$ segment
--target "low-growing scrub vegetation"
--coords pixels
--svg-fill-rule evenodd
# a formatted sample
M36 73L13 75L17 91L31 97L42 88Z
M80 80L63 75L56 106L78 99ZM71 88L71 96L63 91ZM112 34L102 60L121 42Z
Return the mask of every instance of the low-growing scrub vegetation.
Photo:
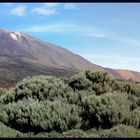
M93 72L89 70L78 74L74 76L69 79L64 77L59 78L51 76L39 76L27 77L17 84L15 88L10 89L6 89L0 88L0 137L46 137L50 138L57 137L76 137L80 138L85 137L140 137L140 89L140 84L130 81L121 81L115 80L112 76L107 73L103 72Z

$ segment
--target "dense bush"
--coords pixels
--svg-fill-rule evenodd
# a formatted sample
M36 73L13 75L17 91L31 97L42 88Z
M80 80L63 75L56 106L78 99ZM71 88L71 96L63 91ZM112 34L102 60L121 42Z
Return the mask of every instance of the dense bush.
M11 89L9 90L5 93L5 94L0 97L0 103L5 104L10 103L15 101L15 89Z
M129 95L128 98L131 108L132 111L135 109L140 107L140 97L134 96L136 95Z
M136 108L138 109L134 109L131 116L130 123L133 127L138 128L140 128L140 109Z
M50 138L52 137L53 138L61 136L59 135L61 134L56 132L46 133L40 133L36 134L32 133L23 133L14 129L13 129L9 127L8 127L2 123L0 121L0 138L43 138L43 137L47 138L45 137Z
M20 101L16 103L12 103L5 105L2 109L1 107L0 116L0 121L4 122L5 124L10 126L16 129L17 128L21 131L27 132L30 131L36 132L40 132L44 131L49 132L54 130L58 131L71 130L69 129L79 128L80 126L81 119L79 116L80 109L74 105L71 105L63 103L60 101L51 102L49 101L36 101L32 99L24 101Z
M0 97L7 93L8 91L8 89L2 88L0 88Z
M89 70L90 71L86 71L83 73L78 74L74 76L73 76L69 82L69 86L73 88L75 90L85 90L92 91L92 95L93 94L99 95L107 92L112 92L120 90L120 86L119 82L116 81L111 77L112 76L104 72L93 72Z
M64 99L62 99L70 104L74 104L82 107L82 101L85 97L93 95L91 94L93 93L85 90L81 90L83 91L68 92L66 95L66 98Z
M57 132L47 132L49 133L45 132L41 132L43 133L34 134L30 135L30 138L58 138L62 137L62 134ZM23 136L24 138L25 133Z
M72 77L72 78L69 82L69 86L73 88L75 90L92 90L92 82L88 79L86 77L85 73L81 73L79 74L78 74Z
M100 82L109 82L113 80L113 77L107 73L105 72L98 71L94 72L90 70L86 70L88 71L85 71L86 77L93 82L99 83Z
M101 96L96 96L96 95L85 97L85 99L83 102L84 111L83 116L84 119L83 128L102 127L103 128L110 128L114 125L116 125L120 123L128 123L130 116L130 106L126 95L124 94L113 94L109 93Z
M0 89L0 120L3 124L3 129L7 129L7 131L3 132L3 136L10 131L14 133L13 135L10 133L6 135L9 137L56 137L117 137L121 137L132 136L131 129L135 136L140 136L135 130L135 128L140 128L140 84L132 82L126 82L118 81L112 78L112 76L104 72L98 72L86 71L76 75L69 79L64 77L58 78L51 76L37 76L29 77L18 83L16 87L12 89L8 90L4 89ZM92 130L96 129L96 132L86 133L92 129ZM132 125L130 126L124 126L126 125ZM103 129L109 129L107 130L101 130ZM24 134L23 132L29 132ZM0 132L0 136L2 135ZM0 126L1 129L1 123Z
M0 121L0 138L15 138L19 136L20 135L22 135L21 132L18 131L8 127L2 123Z
M134 95L139 97L140 95L140 84L137 84L133 82L121 82L122 88L121 87L122 92L125 92L129 94Z
M72 90L66 83L64 79L65 78L56 78L52 76L35 76L31 78L29 77L25 79L19 83L18 83L16 87L13 95L10 94L10 97L7 95L5 95L9 97L5 97L4 102L8 103L8 101L11 102L13 101L16 102L19 100L21 100L31 98L39 100L47 100L45 99L51 100L55 100L59 98L65 97L65 96L67 92ZM10 98L10 100L8 99Z

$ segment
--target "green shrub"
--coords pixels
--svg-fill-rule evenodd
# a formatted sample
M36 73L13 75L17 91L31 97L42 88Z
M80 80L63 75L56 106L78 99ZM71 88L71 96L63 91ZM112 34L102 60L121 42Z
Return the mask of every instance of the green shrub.
M8 92L8 89L2 88L0 88L0 97L4 95Z
M21 135L21 132L20 132L9 127L8 127L2 123L0 121L0 138L15 138L19 136L17 135Z
M58 78L51 76L35 76L31 78L29 77L18 83L16 87L10 90L0 89L0 121L6 125L8 131L8 129L14 128L13 131L20 130L18 131L22 131L19 133L14 132L14 136L19 137L85 137L97 137L101 136L110 137L117 136L121 137L123 133L119 132L124 129L124 136L131 136L128 134L131 128L135 135L136 136L140 136L139 133L135 133L135 128L140 128L140 95L139 84L131 82L120 82L114 79L108 74L104 72L99 72L85 71L85 72L78 74L74 76L69 80L64 77ZM83 130L95 129L96 127L98 131L90 133L83 132ZM132 125L131 126L118 125L119 124ZM99 130L99 128L106 129L110 130ZM29 132L30 133L20 133L22 132ZM11 135L9 133L8 137Z
M55 132L43 132L35 134L33 133L24 133L18 134L16 138L62 138L62 136L63 138L62 133L60 133L53 131Z
M91 92L91 90L93 94L99 95L109 92L119 91L120 90L120 86L119 82L116 81L111 77L112 76L104 72L96 72L90 71L86 71L83 73L78 74L71 78L71 80L69 82L69 86L73 88L75 90L86 90Z
M118 93L114 94L109 93L99 96L94 95L86 97L85 98L83 101L84 112L83 113L83 128L89 128L96 127L107 128L111 128L111 127L120 123L128 123L130 116L130 106L127 97L127 95L119 93L117 94Z
M133 110L132 114L130 118L130 123L133 127L138 128L140 128L140 109L136 108L138 109Z
M131 126L126 126L122 124L120 124L108 130L104 130L101 134L100 132L100 137L104 137L105 139L105 137L109 138L113 138L118 137L119 138L120 137L124 138L122 137L127 137L131 138L136 137L140 137L140 132L136 130L136 129Z
M128 97L128 98L131 108L132 111L135 109L140 107L140 97L138 97L134 95L131 95L131 93Z
M92 82L86 78L86 77L85 73L82 73L78 74L72 77L72 78L69 82L69 86L73 88L75 90L91 90L92 88Z
M74 105L67 104L60 101L51 102L49 101L36 101L32 99L30 99L23 101L19 101L16 103L10 103L1 108L0 113L0 121L4 122L7 125L14 128L24 132L30 132L28 131L37 132L49 132L54 130L59 131L63 131L72 129L77 128L79 128L81 124L81 119L79 116L80 109ZM3 113L6 117L2 117Z
M88 79L94 83L107 82L109 82L113 80L112 76L105 72L98 71L94 72L90 70L89 70L85 71L85 72L87 79Z
M5 93L5 94L0 97L0 103L5 104L7 104L15 101L15 89L14 88L9 90Z
M68 92L66 95L65 101L69 103L69 104L73 104L77 105L82 106L82 102L83 98L88 97L86 96L90 96L94 93L92 92L90 92L86 90L78 91L78 90L74 92L72 91L73 92Z
M52 132L48 133L44 132L45 133L39 133L35 135L30 135L30 138L56 138L63 137L60 135L63 135L57 132ZM24 136L24 135L23 134L23 136Z
M48 99L49 100L53 100L51 101L64 97L67 92L73 90L61 79L63 78L56 78L52 76L35 76L31 78L29 77L23 80L19 83L17 85L15 89L15 92L12 98L10 97L11 100L9 100L9 97L5 97L6 102L12 102L12 100L16 102L19 100L21 100L31 98L39 100L44 100Z
M122 92L125 92L129 94L134 95L139 97L140 95L140 84L138 84L131 82L121 82L122 86Z
M114 79L111 75L106 72L101 72L99 71L95 72L88 70L86 72L85 70L86 76L91 82L92 80L93 85L93 88L91 89L95 90L97 95L104 94L102 93L110 92L119 91L121 86L118 81L114 80Z

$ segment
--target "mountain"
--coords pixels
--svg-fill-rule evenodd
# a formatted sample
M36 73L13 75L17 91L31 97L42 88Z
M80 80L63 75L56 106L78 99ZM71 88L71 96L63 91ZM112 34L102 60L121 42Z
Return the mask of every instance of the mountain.
M105 68L105 71L109 73L117 79L122 80L131 80L136 82L140 82L140 73L135 71L127 70L119 69L115 69Z
M100 70L105 71L102 67L95 65L78 55L73 53L68 50L58 46L45 42L42 41L24 33L14 32L10 31L6 29L0 29L0 81L0 85L5 86L11 86L12 82L14 84L16 83L25 77L29 75L46 74L54 75L59 76L70 76L81 70L89 69Z
M13 86L19 81L23 79L24 77L29 76L41 74L46 74L58 76L70 76L80 71L86 70L87 69L91 69L97 71L106 71L110 73L115 77L118 79L123 79L128 80L128 77L129 78L140 81L137 77L140 77L140 73L117 70L106 68L96 65L88 61L82 57L70 51L59 46L54 45L40 40L24 33L18 32L13 32L9 30L5 29L0 29L0 86L7 87ZM123 74L126 73L128 74ZM134 74L129 74L132 73Z
M116 72L123 77L123 79L127 80L131 80L135 81L140 82L140 73L139 72L127 70L117 69Z

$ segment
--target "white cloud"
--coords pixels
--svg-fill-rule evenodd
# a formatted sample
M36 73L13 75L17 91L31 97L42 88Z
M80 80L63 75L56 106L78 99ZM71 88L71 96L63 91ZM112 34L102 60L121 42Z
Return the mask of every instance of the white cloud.
M21 6L16 7L10 10L10 14L13 15L20 16L24 16L25 15L26 7L21 5Z
M5 5L10 6L14 3L4 3Z
M59 4L60 3L44 3L45 6L51 8L57 7Z
M75 4L69 3L68 4L64 4L64 9L69 10L76 10L77 8Z
M54 14L58 13L57 12L56 9L59 4L57 3L47 3L43 4L43 6L37 7L32 9L31 12L34 13L41 15L45 15L48 16Z
M103 32L97 28L90 27L86 27L74 24L66 23L60 23L58 24L59 23L55 24L41 25L34 25L24 28L21 29L21 31L28 32L58 32L69 33L67 34L72 33L76 35L79 35L91 37L95 37L99 38L103 37L107 37L107 34Z
M34 8L30 11L33 13L37 13L36 14L49 16L54 14L58 14L57 9L57 8L59 4L60 3L43 3L42 6Z
M66 27L64 26L66 25L58 24L52 24L50 25L37 25L24 28L23 28L19 31L30 32L64 32Z
M42 15L47 15L48 16L56 13L56 10L54 9L50 9L46 7L40 7L32 9L32 11L30 12Z
M58 3L43 3L42 6L33 8L31 11L33 13L39 14L42 15L48 15L46 16L54 14L60 14L58 13L59 11L58 10L60 9L59 5L61 4ZM64 7L62 7L66 10L75 10L78 8L74 5L76 4L71 4L73 3L69 4L64 4Z

